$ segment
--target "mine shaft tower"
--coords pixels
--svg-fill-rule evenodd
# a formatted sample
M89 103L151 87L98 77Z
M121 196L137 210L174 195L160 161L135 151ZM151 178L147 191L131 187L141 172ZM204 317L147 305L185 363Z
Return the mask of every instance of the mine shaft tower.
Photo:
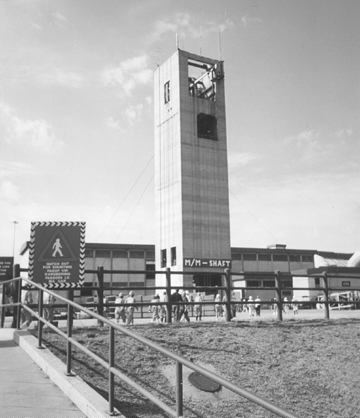
M224 81L224 62L197 55L178 49L170 58L155 70L154 80L155 166L156 223L156 271L170 267L174 271L193 271L195 275L177 275L171 280L174 286L189 286L195 281L197 285L221 285L219 272L230 266L231 255L230 238L228 174ZM156 285L163 285L165 277L158 275ZM210 275L200 274L205 271L214 272Z

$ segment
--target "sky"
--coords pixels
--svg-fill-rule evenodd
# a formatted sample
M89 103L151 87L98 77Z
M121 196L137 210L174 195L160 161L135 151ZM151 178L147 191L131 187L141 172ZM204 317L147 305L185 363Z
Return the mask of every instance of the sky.
M196 0L131 0L1 0L0 8L0 256L12 256L30 236L31 221L86 221L86 242L149 244L155 243L154 210L153 70L176 51L177 43L181 49L224 61L225 74L231 236L231 246L262 247L277 243L286 244L288 248L352 252L360 249L360 34L358 27L360 4L357 0L262 0Z

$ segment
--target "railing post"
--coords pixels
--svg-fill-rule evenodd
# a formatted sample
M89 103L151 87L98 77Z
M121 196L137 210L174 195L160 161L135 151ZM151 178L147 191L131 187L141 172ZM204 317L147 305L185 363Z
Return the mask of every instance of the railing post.
M225 283L226 287L225 291L226 299L226 319L225 317L226 322L230 322L231 320L231 280L230 269L228 268L226 269L225 270Z
M183 415L183 378L182 367L182 363L181 363L177 361L176 364L176 411L177 417L182 417Z
M44 290L40 289L38 291L38 312L39 318L43 318L43 291ZM38 349L42 349L42 340L43 326L43 322L39 319L38 322Z
M143 297L141 294L140 299L141 304L140 307L140 318L143 319Z
M325 310L324 308L325 314L325 319L330 319L329 298L329 290L328 281L328 277L326 272L323 273L324 288L323 288L325 299Z
M2 307L1 310L1 322L0 327L2 328L4 327L5 315L5 309L7 308ZM2 284L2 297L1 304L4 305L5 303L5 286L6 285Z
M72 305L68 304L67 315L67 337L70 338L72 337L73 319L73 309ZM66 374L67 376L71 376L75 375L71 372L72 349L72 345L71 342L67 340L67 367ZM69 300L73 302L73 289L69 289Z
M109 400L108 398L109 406L109 413L110 415L114 415L114 374L111 370L112 367L114 367L114 357L115 349L114 345L115 341L114 334L114 328L111 326L109 329L109 388L108 386L109 394Z
M171 293L171 275L170 268L167 268L166 271L166 283L167 303L167 323L171 323L172 321L172 312Z
M276 301L277 307L277 319L278 321L282 321L283 320L283 316L282 314L283 308L282 299L281 288L280 273L281 272L277 271L275 273L275 288L277 296L277 303Z
M99 315L103 316L104 312L104 268L105 267L101 266L97 268L98 290L97 288L98 298L98 311ZM98 320L98 324L99 326L103 326L103 322L102 322Z

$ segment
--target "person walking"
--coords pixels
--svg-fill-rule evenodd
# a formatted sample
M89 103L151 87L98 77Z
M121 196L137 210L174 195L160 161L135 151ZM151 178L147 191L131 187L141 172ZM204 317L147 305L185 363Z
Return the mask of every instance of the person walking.
M199 292L195 294L194 302L196 303L194 306L195 315L196 321L201 321L202 317L202 304L203 300L202 296L200 292Z
M255 300L255 308L256 316L260 317L261 307L261 300L258 295Z
M53 322L54 318L54 306L56 299L56 297L51 294L47 292L44 295L44 301L43 299L44 305L44 318L51 323Z
M22 321L21 328L29 328L32 320L32 314L25 309L22 309ZM27 289L24 295L23 304L25 305L29 305L33 304L33 297L31 289Z
M179 289L176 289L174 293L171 296L171 302L174 303L173 309L174 317L175 321L179 321L182 315L182 308L180 304L180 301L181 303L183 299L180 293L179 294Z
M292 300L292 306L293 314L294 316L298 314L298 303L296 303L297 301L294 297Z
M119 323L121 319L122 324L126 322L126 318L125 305L124 297L123 293L120 292L116 298L115 301L115 306L116 304L115 311L115 317L116 323Z
M163 292L159 299L161 303L163 303L164 304L160 306L160 322L165 323L167 320L168 313L167 308L168 297L166 291L163 291Z
M255 310L253 298L254 297L250 296L249 295L247 307L249 315L249 317L250 319L255 316Z
M220 318L221 320L223 309L222 310L221 298L221 294L219 293L217 293L215 297L215 303L214 307L215 311L215 315L217 322Z
M162 308L158 305L154 305L155 303L159 303L160 297L159 295L155 294L151 301L151 305L149 307L149 312L153 313L152 314L152 322L155 323L159 323L160 321L160 310Z
M185 291L183 295L183 302L184 302L182 306L181 313L180 321L183 320L190 322L188 307L188 305L187 303L191 302L191 297L189 293L189 291Z
M138 307L133 306L136 302L135 297L135 293L134 291L130 291L128 296L126 299L125 304L128 305L126 309L126 325L133 325L134 323L134 311L135 309L138 310Z

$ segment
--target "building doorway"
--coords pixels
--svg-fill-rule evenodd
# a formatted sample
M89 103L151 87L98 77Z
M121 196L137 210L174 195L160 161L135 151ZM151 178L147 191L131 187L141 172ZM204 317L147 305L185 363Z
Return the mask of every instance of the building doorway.
M218 291L217 287L222 286L222 274L218 273L198 273L193 276L193 282L194 286L208 286L214 288L212 289L196 289L200 292L203 292L207 295L213 294L215 295Z

